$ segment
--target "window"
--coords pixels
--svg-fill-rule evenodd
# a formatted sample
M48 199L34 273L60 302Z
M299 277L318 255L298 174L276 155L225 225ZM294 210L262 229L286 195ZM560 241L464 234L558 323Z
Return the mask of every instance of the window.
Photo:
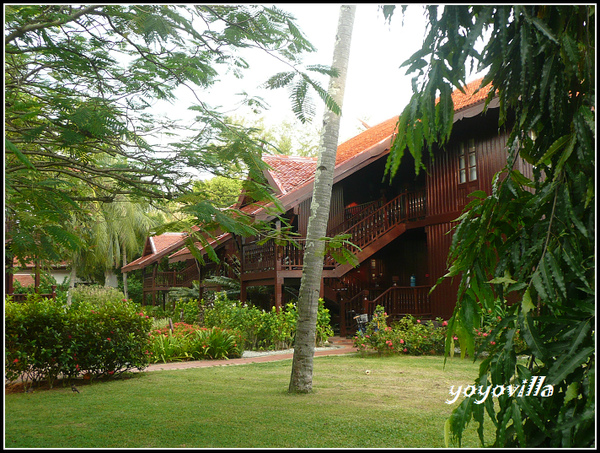
M459 154L459 183L464 183L477 180L476 151L474 138L465 143L465 142L460 143Z

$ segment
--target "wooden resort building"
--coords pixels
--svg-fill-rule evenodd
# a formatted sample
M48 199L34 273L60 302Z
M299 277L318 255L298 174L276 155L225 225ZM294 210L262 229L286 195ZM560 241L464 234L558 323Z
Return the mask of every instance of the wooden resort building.
M484 103L489 89L478 90L481 79L467 85L465 95L457 90L453 95L455 108L454 127L450 141L445 148L434 150L434 158L425 160L426 170L415 175L413 156L406 152L393 182L383 181L385 166L396 128L397 116L368 129L338 146L327 237L346 232L351 235L350 241L362 249L356 255L360 263L356 268L338 263L328 255L324 259L321 293L342 336L356 325L352 318L358 314L372 311L376 305L383 305L391 318L411 314L422 318L451 317L456 300L457 282L445 281L430 294L431 286L447 272L447 257L452 238L451 231L468 200L468 194L478 189L490 193L493 175L506 165L506 142L509 131L498 131L498 102L492 101L484 113ZM271 287L271 303L280 308L288 299L288 293L299 288L303 265L303 243L309 218L316 159L290 156L263 156L271 168L265 175L285 210L284 215L299 235L300 248L268 242L261 245L252 238L240 238L224 233L213 243L222 261L239 260L239 276L241 287L241 300L246 300L249 288L259 286ZM144 269L144 292L155 300L158 293L178 286L190 285L191 281L224 270L214 263L204 267L199 266L185 247L181 235L169 234L148 239L143 256L123 268L123 272ZM242 195L239 204L240 209L256 218L269 219L268 215L262 207L246 203ZM159 272L157 265L162 259L182 267L177 271ZM531 171L525 163L518 162L520 171L529 176Z

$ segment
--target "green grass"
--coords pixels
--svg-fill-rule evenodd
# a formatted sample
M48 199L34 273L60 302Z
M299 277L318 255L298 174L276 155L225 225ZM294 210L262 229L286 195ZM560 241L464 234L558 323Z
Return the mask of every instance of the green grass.
M469 385L477 374L478 364L469 360L449 359L444 369L442 357L410 357L406 356L366 357L349 355L314 358L313 393L305 395L287 394L292 360L243 365L138 373L129 379L78 385L80 393L61 387L50 390L5 395L5 448L250 448L395 448L444 447L444 422L462 398L452 405L445 404L451 385ZM462 442L464 447L479 447L472 425Z

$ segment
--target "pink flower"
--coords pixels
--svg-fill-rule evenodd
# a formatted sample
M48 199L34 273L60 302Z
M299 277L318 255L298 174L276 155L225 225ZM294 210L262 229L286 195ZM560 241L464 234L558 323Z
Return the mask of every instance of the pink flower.
M490 343L491 345L495 345L497 343L495 341L491 341Z
M14 358L13 363L18 363L19 361L19 359L15 359Z
M417 320L417 323L421 323L421 320Z
M407 352L407 348L404 348L403 351L405 354Z
M111 339L109 338L107 338L107 341L111 341Z
M447 326L448 325L447 321L443 321L442 326Z
M404 340L402 339L400 339L400 343L403 344L404 344Z
M458 340L458 337L457 336L453 336L453 340Z

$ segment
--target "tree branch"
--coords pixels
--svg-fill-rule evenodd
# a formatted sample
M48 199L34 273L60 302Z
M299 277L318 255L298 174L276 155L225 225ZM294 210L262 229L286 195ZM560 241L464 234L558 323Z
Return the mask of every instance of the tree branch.
M84 15L88 14L94 11L98 8L103 7L100 5L95 5L86 7L72 15L60 20L56 20L51 22L30 24L19 28L10 34L5 38L5 45L16 39L22 36L28 32L62 25L76 20L80 17Z

